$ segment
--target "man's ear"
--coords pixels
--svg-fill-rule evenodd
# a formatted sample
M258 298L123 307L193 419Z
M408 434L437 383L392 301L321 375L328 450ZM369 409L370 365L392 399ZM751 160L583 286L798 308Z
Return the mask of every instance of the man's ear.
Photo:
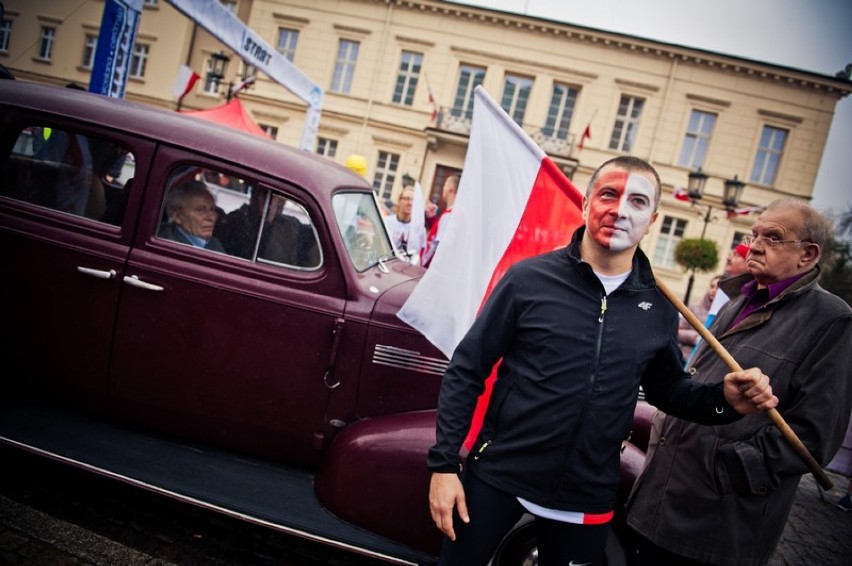
M646 235L650 233L651 226L654 224L658 217L659 213L656 211L653 213L647 228L645 234Z
M582 217L585 222L587 220L588 204L588 200L586 196L584 195L582 199Z
M799 262L799 266L813 265L819 260L821 253L820 246L815 243L809 243L803 247Z

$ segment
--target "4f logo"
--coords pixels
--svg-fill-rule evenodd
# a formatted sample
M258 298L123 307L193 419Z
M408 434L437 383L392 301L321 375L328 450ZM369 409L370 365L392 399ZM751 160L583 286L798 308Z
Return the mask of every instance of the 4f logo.
M646 311L647 311L652 307L652 303L645 301L638 303L638 307Z

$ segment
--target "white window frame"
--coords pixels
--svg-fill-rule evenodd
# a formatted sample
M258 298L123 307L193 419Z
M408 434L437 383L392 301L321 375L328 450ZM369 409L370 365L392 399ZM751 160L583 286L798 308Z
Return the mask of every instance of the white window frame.
M338 140L324 137L318 136L316 153L323 156L331 159L335 159L338 145Z
M475 87L483 83L487 71L485 67L467 64L462 64L459 68L459 72L451 114L468 119L472 118L474 95Z
M298 44L300 31L296 29L282 27L278 27L278 38L276 50L291 62L294 62L295 54Z
M98 40L98 36L93 34L86 34L84 42L84 48L82 60L82 67L85 69L92 69L95 59Z
M770 186L774 185L780 169L783 156L790 134L789 129L768 124L764 124L762 128L750 178L751 182ZM784 134L780 148L775 143L779 134ZM764 144L764 137L769 133L768 144Z
M677 246L683 238L689 221L674 216L664 215L656 242L653 257L653 264L665 268L673 268L677 267L677 263L674 258L675 250Z
M341 38L339 42L333 77L331 85L330 91L342 94L350 94L355 70L360 49L360 42L349 39Z
M42 26L40 36L38 58L45 61L50 61L52 58L53 45L56 38L56 27L50 26Z
M144 78L148 60L150 53L150 45L138 42L134 44L128 68L128 76L130 77L139 79Z
M396 176L398 172L400 160L400 155L391 152L380 150L377 158L373 181L373 189L382 203L391 197Z
M412 107L418 83L423 61L423 54L415 51L403 50L400 59L399 71L397 77L392 98L393 103Z
M627 94L622 94L619 101L617 117L612 132L609 149L618 151L631 152L634 148L640 120L644 107L645 99L641 97ZM638 115L634 115L637 111L638 105Z
M719 114L698 109L691 109L690 117L678 161L679 166L696 169L705 165L706 159L716 122ZM708 119L712 122L707 126Z
M534 82L533 78L521 75L511 74L507 74L504 78L503 93L501 100L501 106L512 119L519 125L523 125L526 110L529 103L531 93Z
M579 93L579 89L566 83L554 82L545 125L542 132L547 136L563 140L567 139L570 126L573 117L573 113ZM561 94L558 89L564 89ZM554 105L558 98L559 97L558 103Z
M8 19L3 19L0 23L0 52L4 53L8 53L10 44L12 29L12 21Z

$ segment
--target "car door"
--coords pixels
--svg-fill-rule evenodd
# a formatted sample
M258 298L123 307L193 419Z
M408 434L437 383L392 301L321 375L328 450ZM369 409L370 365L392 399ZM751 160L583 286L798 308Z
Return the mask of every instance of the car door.
M143 170L153 151L152 144L69 118L45 117L30 111L10 111L2 125L0 159L0 250L5 272L0 281L0 309L4 328L0 348L4 371L4 392L16 387L61 401L62 405L98 409L104 406L113 328L125 266L141 195L132 187L137 165Z
M127 276L131 279L120 301L110 379L110 401L114 415L185 438L281 461L308 464L316 462L315 437L324 427L329 390L323 378L331 359L336 324L343 314L345 301L341 274L328 242L328 229L310 196L293 187L243 169L227 168L220 162L175 148L163 148L156 158L149 189L152 196L142 214L135 246L129 256ZM216 196L217 232L228 245L228 251L218 247L205 249L191 245L183 236L192 236L190 223L171 223L174 215L169 201L176 193L207 192ZM250 246L234 244L218 229L228 219L235 223L261 193L265 219L255 224ZM314 247L301 255L289 253L299 233ZM216 186L215 179L229 177L229 186ZM278 252L268 239L278 234Z

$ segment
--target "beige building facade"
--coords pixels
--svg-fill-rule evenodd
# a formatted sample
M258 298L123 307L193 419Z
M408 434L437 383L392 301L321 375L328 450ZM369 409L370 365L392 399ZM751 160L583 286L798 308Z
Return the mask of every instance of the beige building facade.
M594 168L610 157L627 153L649 160L659 171L665 188L659 219L642 245L658 272L682 295L689 276L674 262L673 251L680 239L704 235L718 244L722 258L749 228L756 215L728 215L723 200L724 181L736 178L746 184L736 208L758 208L781 196L810 199L837 102L852 91L852 84L845 79L583 27L434 0L243 0L222 3L326 91L315 151L341 164L353 153L364 156L368 164L367 177L382 200L395 198L406 175L419 179L432 198L439 198L443 179L463 167L469 131L473 88L480 83L583 190ZM223 104L227 83L236 84L249 69L230 50L163 0L145 0L125 97L169 109L201 109ZM0 60L18 79L87 85L104 2L100 0L4 0L6 11L0 34ZM238 95L258 123L282 144L298 145L304 128L306 103L261 73L252 87ZM672 196L699 167L708 176L703 198L695 204ZM179 104L171 89L183 63L203 77ZM231 57L222 85L206 79L215 53ZM697 300L713 273L699 275L692 296Z

